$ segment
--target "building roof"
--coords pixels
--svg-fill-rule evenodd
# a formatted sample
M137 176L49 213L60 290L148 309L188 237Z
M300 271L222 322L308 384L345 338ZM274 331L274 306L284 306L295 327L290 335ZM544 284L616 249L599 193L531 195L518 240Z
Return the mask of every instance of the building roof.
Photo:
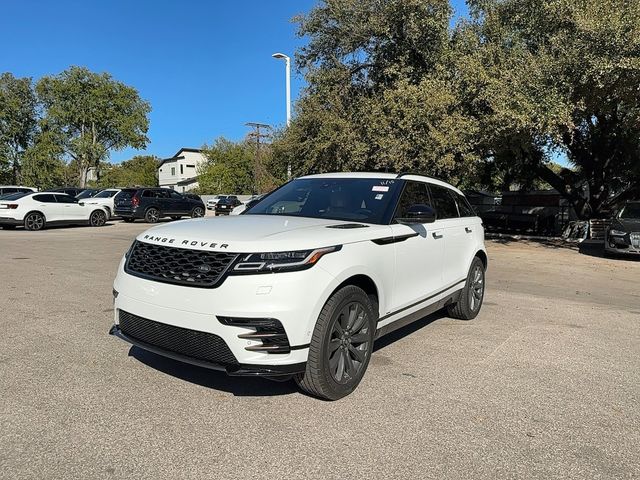
M184 156L179 155L183 152L201 153L202 151L201 149L185 147L184 147L180 149L174 155L174 156L168 158L162 159L159 160L158 169L165 163L170 161L174 161L182 159L184 159Z

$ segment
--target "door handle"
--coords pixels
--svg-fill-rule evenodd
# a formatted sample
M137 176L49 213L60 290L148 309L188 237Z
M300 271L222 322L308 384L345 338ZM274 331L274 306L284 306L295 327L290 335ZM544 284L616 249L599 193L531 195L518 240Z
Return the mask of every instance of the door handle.
M467 227L465 227L466 234L467 233L472 233L473 230L471 228Z
M443 234L442 233L434 232L433 231L432 235L434 239L439 239L443 238Z

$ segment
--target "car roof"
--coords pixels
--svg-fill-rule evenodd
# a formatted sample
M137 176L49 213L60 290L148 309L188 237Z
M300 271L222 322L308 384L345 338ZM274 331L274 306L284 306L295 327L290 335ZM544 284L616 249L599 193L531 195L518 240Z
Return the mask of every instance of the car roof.
M426 182L452 189L458 193L464 195L461 191L452 185L440 180L434 178L416 174L369 172L337 172L333 173L316 174L300 177L305 179L312 178L355 178L378 179L394 179L410 180Z

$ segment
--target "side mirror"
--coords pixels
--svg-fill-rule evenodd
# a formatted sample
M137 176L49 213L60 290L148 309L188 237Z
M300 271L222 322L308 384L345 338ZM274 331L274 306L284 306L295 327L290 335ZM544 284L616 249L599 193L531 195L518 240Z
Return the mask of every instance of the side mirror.
M423 204L414 204L409 207L405 217L396 219L400 223L409 225L414 224L432 223L436 220L437 216L436 210L431 206Z

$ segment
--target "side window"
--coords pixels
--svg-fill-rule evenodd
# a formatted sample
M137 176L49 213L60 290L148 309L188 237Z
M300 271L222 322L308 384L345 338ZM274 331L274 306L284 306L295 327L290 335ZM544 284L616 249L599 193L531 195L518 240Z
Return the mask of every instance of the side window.
M171 176L175 176L175 171L176 171L175 167L171 167Z
M39 195L36 195L32 198L36 201L46 203L56 203L56 200L53 194L43 194Z
M151 198L155 197L155 196L154 192L149 190L145 190L142 196L146 198Z
M453 197L454 192L447 188L431 184L429 187L434 207L437 213L437 219L440 220L451 218L458 218L459 216L455 198Z
M59 203L65 203L69 204L72 203L76 203L73 198L67 195L55 195L56 201Z
M476 216L476 214L465 197L457 193L456 194L457 203L461 218L462 217L472 217Z
M420 204L431 205L426 183L407 181L398 204L398 207L396 211L396 218L406 217L408 209L411 205Z
M173 199L179 200L183 199L183 196L178 193L174 191L172 191L168 193L170 193L170 197Z

